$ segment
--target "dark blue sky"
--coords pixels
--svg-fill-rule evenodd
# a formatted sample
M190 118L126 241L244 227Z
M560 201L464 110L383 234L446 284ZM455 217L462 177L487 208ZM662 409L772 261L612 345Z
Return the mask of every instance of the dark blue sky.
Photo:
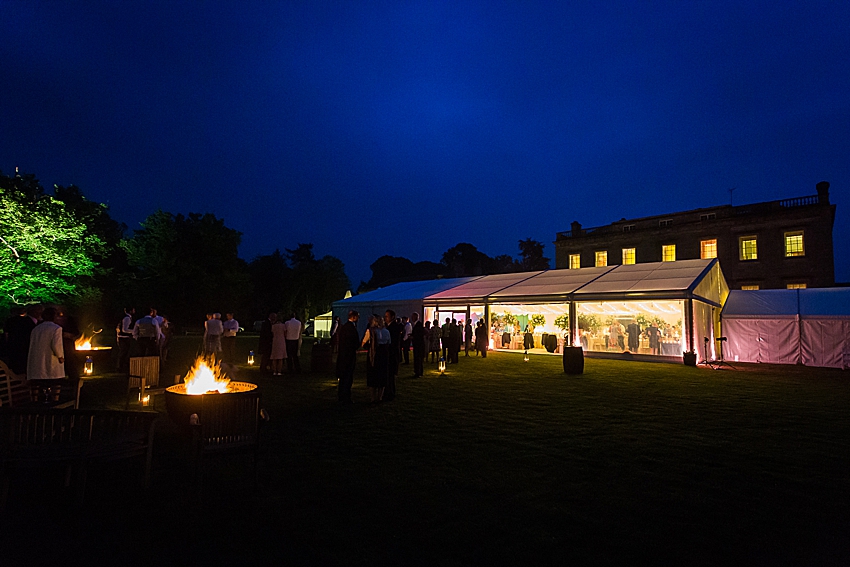
M736 204L814 194L817 181L828 180L838 209L835 232L837 279L850 282L850 198L850 2L319 2L161 2L0 0L0 72L0 170L35 173L45 186L77 184L90 199L109 203L112 216L132 227L157 208L176 213L212 212L243 233L242 256L247 259L304 242L314 242L316 254L341 257L354 284L370 277L369 264L383 254L435 261L457 242L471 242L490 255L518 253L517 241L529 237L547 243L547 255L554 258L553 239L575 219L588 228L618 220L728 203L732 186Z

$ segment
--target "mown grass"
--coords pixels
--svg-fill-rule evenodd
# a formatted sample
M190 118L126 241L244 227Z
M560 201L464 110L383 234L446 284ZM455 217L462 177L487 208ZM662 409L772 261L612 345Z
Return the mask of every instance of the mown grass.
M65 503L62 490L35 491L17 477L9 512L20 521L4 533L22 538L34 522L52 543L41 554L72 548L84 556L120 555L122 561L231 564L267 560L320 565L620 564L655 563L847 564L850 560L850 433L848 377L847 372L791 367L744 366L722 371L674 365L588 359L584 375L566 376L559 357L540 355L523 364L521 355L494 352L486 359L463 357L442 376L428 365L424 379L408 379L410 366L403 366L395 402L369 405L361 360L351 408L337 406L335 377L305 373L299 376L261 377L255 368L242 368L240 379L259 382L271 420L265 429L258 490L251 489L249 463L238 457L210 462L202 504L193 503L186 492L185 461L173 426L166 421L158 434L153 489L142 495L135 487L132 466L93 471L87 503L81 510ZM122 380L109 376L85 386L84 404L121 407ZM198 339L182 339L172 358L174 367L187 363ZM247 353L251 339L244 338L239 347Z

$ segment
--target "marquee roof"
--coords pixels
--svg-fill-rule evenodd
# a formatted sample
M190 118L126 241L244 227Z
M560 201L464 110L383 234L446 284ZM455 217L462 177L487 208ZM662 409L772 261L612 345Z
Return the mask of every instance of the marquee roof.
M564 269L484 276L437 293L424 297L425 305L453 305L471 303L507 303L520 302L531 303L602 300L623 300L641 297L672 298L698 297L721 305L725 288L717 261L709 259L622 265L576 269ZM703 285L698 294L694 292L707 278L712 285Z
M420 306L452 306L500 303L524 303L528 304L557 303L572 301L618 301L640 299L677 299L694 298L718 305L722 304L728 291L717 259L649 263L575 269L562 269L401 283L369 292L334 303L334 310L345 307L390 305L408 301L418 301Z
M792 319L798 317L805 318L850 318L850 288L816 288L810 289L776 290L732 290L721 314L724 319Z

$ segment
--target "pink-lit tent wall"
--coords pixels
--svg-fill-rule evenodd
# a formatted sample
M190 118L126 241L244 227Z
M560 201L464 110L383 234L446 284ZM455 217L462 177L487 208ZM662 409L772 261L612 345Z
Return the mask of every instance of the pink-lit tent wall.
M722 332L728 339L724 346L724 358L733 361L784 364L800 364L823 367L850 368L850 288L823 288L825 289L731 291L721 315Z

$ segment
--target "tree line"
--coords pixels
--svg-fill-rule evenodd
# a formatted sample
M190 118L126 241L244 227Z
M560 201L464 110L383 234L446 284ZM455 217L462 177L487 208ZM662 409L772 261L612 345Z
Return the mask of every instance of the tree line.
M180 327L199 326L208 311L237 312L245 327L273 310L297 314L303 321L325 312L352 287L342 261L332 256L316 257L311 243L303 243L246 261L237 255L242 233L226 226L224 220L208 213L175 214L157 209L130 232L125 224L110 217L107 206L87 199L79 187L55 185L49 193L33 174L0 175L0 321L12 307L40 303L63 303L76 312L83 323L96 326L114 322L126 307L156 307ZM439 262L413 262L406 258L382 256L371 265L372 277L357 288L361 292L403 281L545 269L549 268L549 259L543 256L543 243L528 239L519 242L520 257L516 260L506 255L491 258L469 243L460 243L445 252Z

